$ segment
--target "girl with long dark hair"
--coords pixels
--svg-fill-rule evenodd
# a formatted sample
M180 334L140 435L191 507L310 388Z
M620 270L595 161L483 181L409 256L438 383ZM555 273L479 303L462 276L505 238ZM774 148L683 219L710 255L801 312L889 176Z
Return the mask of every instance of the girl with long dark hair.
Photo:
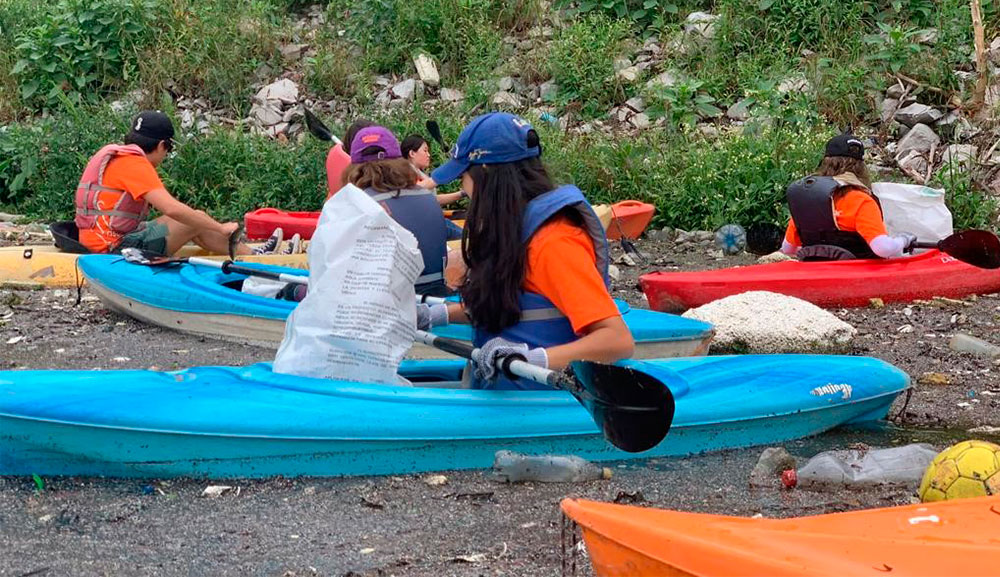
M541 149L538 135L526 121L508 113L489 113L476 118L461 133L451 160L433 172L432 179L441 184L461 178L462 188L471 198L461 248L468 270L460 291L462 304L429 306L423 310L423 326L438 326L447 322L470 322L474 327L474 344L478 347L473 382L475 388L530 389L546 387L502 373L497 366L497 358L514 353L539 366L561 370L574 360L613 362L633 355L634 341L608 291L608 249L603 227L580 191L574 186L555 187L540 159Z

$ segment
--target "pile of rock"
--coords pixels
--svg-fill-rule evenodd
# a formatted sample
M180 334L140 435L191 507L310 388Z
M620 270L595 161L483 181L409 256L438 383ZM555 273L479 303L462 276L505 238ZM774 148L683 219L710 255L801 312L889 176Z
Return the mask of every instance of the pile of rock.
M292 138L304 130L302 107L299 103L299 89L297 84L288 78L284 78L262 87L253 98L253 102L248 119L253 131L265 134L274 138Z

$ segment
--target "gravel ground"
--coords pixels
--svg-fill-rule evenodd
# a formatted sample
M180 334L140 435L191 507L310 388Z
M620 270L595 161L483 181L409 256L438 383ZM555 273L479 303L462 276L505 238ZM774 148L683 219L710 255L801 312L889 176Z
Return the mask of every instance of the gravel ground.
M208 483L194 480L130 481L95 479L46 479L45 491L38 492L30 479L0 478L0 575L257 575L296 576L481 575L546 576L559 574L563 556L559 499L572 496L735 515L793 516L906 503L912 498L910 489L817 492L782 490L776 480L769 487L750 489L746 480L761 448L682 458L620 464L611 480L577 484L498 484L482 472L446 472L447 484L428 486L420 476L215 482L240 488L216 499L198 497ZM973 300L833 311L860 331L852 353L876 356L896 364L915 378L915 389L907 405L901 399L891 411L903 428L838 432L785 445L798 458L860 442L873 446L887 446L919 440L942 447L959 438L990 436L965 432L981 425L1000 426L1000 367L991 360L951 351L946 343L956 331L996 341L1000 297L984 296ZM273 359L273 350L195 337L147 326L106 311L84 288L82 303L75 305L76 291L0 291L0 320L0 367L7 369L60 368L157 368L165 370L205 364L244 364ZM677 252L666 242L644 241L638 246L651 256L648 266L620 266L614 295L640 306L644 301L636 286L639 273L675 266L681 271L752 263L751 257L720 258L703 249ZM581 557L575 574L590 575L590 569Z

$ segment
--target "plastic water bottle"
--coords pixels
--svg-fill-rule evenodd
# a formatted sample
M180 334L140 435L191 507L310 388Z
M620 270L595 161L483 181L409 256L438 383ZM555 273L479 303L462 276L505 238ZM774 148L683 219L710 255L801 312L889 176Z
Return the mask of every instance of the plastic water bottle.
M716 231L715 238L716 245L727 255L736 255L746 247L746 231L740 225L734 224L728 224L721 227Z
M550 124L557 125L559 124L559 119L555 116L547 112L543 112L539 116L541 120Z
M613 472L608 468L601 467L575 455L528 455L502 450L495 453L494 467L495 479L502 482L540 481L545 482L578 482L611 478Z

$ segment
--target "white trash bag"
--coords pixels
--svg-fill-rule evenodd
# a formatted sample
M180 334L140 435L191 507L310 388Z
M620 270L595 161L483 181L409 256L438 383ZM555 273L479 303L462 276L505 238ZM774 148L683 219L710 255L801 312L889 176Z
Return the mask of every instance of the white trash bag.
M932 242L941 240L954 233L952 216L945 203L945 191L920 185L885 182L873 183L873 191L880 201L887 230L890 235L908 232L916 235L920 241Z
M309 248L309 292L288 318L284 337L274 363L275 372L302 376L384 384L405 385L407 381L397 376L398 366L413 343L416 322L414 283L423 269L423 260L414 236L394 220L362 190L349 183L325 203Z

